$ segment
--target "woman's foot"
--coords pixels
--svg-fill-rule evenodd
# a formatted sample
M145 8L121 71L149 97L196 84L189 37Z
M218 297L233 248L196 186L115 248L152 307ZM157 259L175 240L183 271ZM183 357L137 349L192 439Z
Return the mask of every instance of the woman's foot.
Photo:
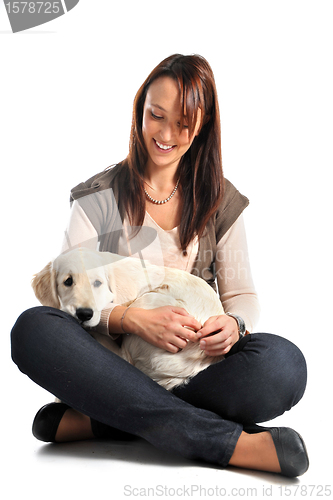
M38 439L45 442L60 442L80 440L90 439L95 437L92 431L91 422L90 418L72 409L67 405L63 403L51 403L42 407L37 413L34 420L32 428L33 435Z
M46 442L64 442L97 438L110 439L124 441L132 441L135 436L119 429L111 427L87 416L71 408L67 405L63 403L54 403L43 406L37 413L34 420L32 428L33 435L39 440Z
M258 434L249 434L242 432L230 461L229 464L237 467L251 469L280 473L281 469L276 450L271 434L268 432L262 432Z
M229 464L239 467L265 471L279 473L288 477L296 477L305 473L309 466L309 461L305 445L300 435L292 429L284 427L261 428L257 427L251 434L244 432L240 436Z
M71 441L92 439L95 437L92 431L91 424L91 419L87 416L70 408L66 410L59 424L55 437L55 442L66 442Z

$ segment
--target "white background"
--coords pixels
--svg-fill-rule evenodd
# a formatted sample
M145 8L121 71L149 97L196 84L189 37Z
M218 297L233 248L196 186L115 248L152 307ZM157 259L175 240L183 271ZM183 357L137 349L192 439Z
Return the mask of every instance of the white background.
M163 4L149 0L114 2L107 0L82 0L73 10L58 19L29 31L12 34L4 6L0 3L0 50L1 54L0 119L2 301L1 376L2 409L1 413L3 468L2 489L10 499L28 493L37 498L69 498L73 495L85 499L97 494L100 498L123 497L125 484L147 488L161 484L173 488L185 484L206 487L256 487L259 497L264 488L274 485L273 496L283 497L288 491L280 488L302 486L331 484L330 421L332 367L331 356L332 325L331 290L332 274L331 229L333 100L332 91L333 5L331 1L238 1L169 1ZM164 58L175 52L200 54L207 58L215 73L222 118L222 151L225 174L251 201L245 215L253 275L262 306L262 314L257 329L282 335L293 341L303 350L308 362L309 376L307 392L298 406L277 420L278 424L295 427L303 436L309 449L311 468L299 481L290 481L266 474L207 468L153 450L144 444L116 445L98 443L51 446L43 446L31 436L31 422L38 408L53 398L22 375L10 359L9 331L20 312L37 303L30 286L31 277L59 252L69 210L69 191L75 185L127 156L132 104L135 93L151 69Z

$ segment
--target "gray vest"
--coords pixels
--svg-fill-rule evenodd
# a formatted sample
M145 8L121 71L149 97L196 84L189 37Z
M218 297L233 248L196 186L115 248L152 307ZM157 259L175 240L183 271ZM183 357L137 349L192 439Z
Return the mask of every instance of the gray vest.
M108 251L117 254L119 241L123 228L122 223L125 215L122 205L119 201L122 194L119 190L117 178L121 173L121 164L105 170L73 188L71 192L71 202L77 199L99 235L100 251ZM199 249L191 273L202 278L216 290L214 264L215 260L217 243L237 219L250 202L225 178L225 189L222 201L216 213L210 218L205 231L199 242ZM149 228L142 228L142 249L155 238L154 230ZM140 248L132 249L132 253L136 253Z

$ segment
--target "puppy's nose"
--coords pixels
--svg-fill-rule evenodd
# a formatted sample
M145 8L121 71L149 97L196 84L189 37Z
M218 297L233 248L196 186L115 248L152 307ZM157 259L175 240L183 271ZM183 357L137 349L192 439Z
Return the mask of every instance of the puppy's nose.
M76 311L76 315L79 320L83 322L88 321L93 317L93 310L90 308L78 308Z

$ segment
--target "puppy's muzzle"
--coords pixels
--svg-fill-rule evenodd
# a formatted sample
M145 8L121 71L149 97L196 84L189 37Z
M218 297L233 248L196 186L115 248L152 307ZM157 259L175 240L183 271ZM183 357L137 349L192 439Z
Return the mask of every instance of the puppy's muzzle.
M76 315L79 320L84 323L84 322L88 321L92 318L94 313L92 309L90 308L78 308L76 311Z

